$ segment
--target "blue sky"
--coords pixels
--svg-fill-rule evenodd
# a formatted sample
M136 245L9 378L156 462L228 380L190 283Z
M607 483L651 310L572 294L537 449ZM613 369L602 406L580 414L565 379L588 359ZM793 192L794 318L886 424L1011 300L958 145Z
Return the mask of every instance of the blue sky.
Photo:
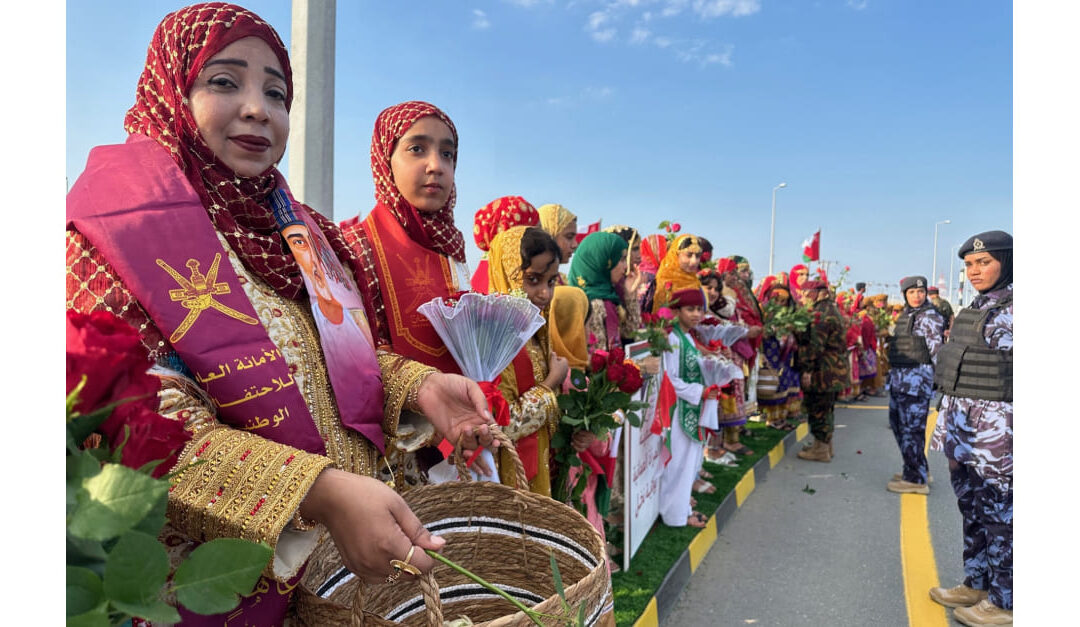
M578 214L580 223L630 224L648 234L665 218L712 240L718 253L748 256L759 280L767 272L771 191L782 180L789 186L777 192L776 271L801 262L801 241L821 227L823 257L852 267L847 280L896 284L904 274L931 274L934 222L952 220L939 228L938 272L947 273L951 248L976 232L993 229L1013 230L1013 5L999 0L764 0L478 1L417 3L342 1L337 6L334 216L339 219L369 211L374 203L369 161L371 127L379 110L407 99L428 100L446 110L460 133L457 222L467 237L470 266L480 257L471 240L473 212L497 196L517 194L537 205L557 201ZM102 2L67 4L66 177L74 182L92 145L123 142L122 118L130 104L151 34L161 17L184 2ZM290 0L246 2L290 40Z

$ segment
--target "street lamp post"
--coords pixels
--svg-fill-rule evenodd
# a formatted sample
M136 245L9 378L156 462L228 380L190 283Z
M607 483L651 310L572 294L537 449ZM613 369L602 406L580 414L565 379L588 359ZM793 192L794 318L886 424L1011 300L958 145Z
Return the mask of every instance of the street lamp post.
M955 298L955 295L952 290L953 288L954 270L953 270L957 252L960 245L959 244L950 248L950 264L948 288L949 299Z
M937 277L936 272L936 262L938 238L938 226L942 224L951 224L950 220L946 219L946 220L935 223L934 232L934 244L933 259L932 274L929 283L932 285L936 284Z
M773 276L774 254L775 220L776 194L777 190L786 187L786 182L782 182L772 190L772 208L771 217L770 238L769 275Z

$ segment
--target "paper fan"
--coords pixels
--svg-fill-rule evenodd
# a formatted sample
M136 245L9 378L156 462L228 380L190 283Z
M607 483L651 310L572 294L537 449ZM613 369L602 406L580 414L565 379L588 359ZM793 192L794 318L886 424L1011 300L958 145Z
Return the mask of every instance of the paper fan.
M723 387L735 379L740 379L744 377L742 369L727 358L719 355L698 356L698 361L703 379L703 383L707 387L714 385Z
M695 326L695 330L706 343L708 343L718 340L722 342L725 346L730 347L736 342L746 336L749 328L742 324L726 322L720 322L716 324L700 324Z
M482 294L468 291L456 300L436 298L419 306L416 310L429 319L465 376L477 381L493 381L510 363L527 342L545 323L539 309L525 298L499 294Z

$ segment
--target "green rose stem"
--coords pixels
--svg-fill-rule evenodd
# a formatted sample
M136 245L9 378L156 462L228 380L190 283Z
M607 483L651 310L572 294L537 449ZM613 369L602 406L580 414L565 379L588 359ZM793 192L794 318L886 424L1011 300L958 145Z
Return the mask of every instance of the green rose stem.
M538 618L561 618L556 616L543 614L530 609L517 600L512 597L502 590L491 584L482 578L438 553L431 550L425 549L425 552L431 557L439 561L476 582L477 583L501 596L527 615L536 625L544 625Z

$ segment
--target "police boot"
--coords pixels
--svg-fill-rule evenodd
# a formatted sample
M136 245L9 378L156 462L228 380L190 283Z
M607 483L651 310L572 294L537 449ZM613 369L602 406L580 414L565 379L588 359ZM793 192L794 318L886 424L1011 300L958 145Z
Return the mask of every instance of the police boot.
M971 607L959 607L954 610L954 616L958 622L971 627L998 626L1013 626L1012 611L999 608L986 598Z
M815 439L811 446L800 451L796 454L799 458L811 461L831 462L830 444Z
M947 607L951 607L955 608L972 606L983 600L987 599L988 595L987 591L975 589L962 584L950 588L936 587L929 589L929 596L936 602Z

